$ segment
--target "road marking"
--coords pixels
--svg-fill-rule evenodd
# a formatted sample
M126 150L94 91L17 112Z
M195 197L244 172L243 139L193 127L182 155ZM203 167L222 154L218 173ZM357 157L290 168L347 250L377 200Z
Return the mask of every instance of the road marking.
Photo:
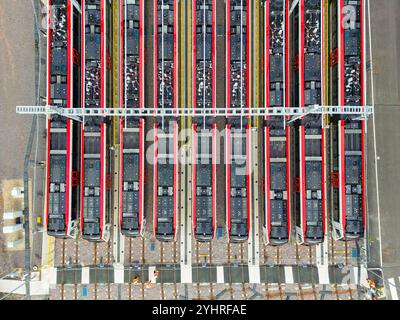
M224 278L224 267L222 266L217 266L217 283L225 283Z
M112 9L113 15L113 42L112 46L113 54L113 103L114 107L118 106L120 105L119 96L119 52L119 41L120 37L119 30L120 32L119 15L119 1L113 1ZM117 143L117 125L119 121L116 116L113 120L113 141L114 147Z
M261 283L260 278L260 269L258 265L250 265L248 266L249 276L249 283L254 284L259 284Z
M329 261L328 260L329 255L328 252L328 240L326 236L325 239L323 243L317 245L316 248L316 260L317 266L328 266Z
M361 269L360 281L360 285L364 286L365 287L369 287L367 279L369 278L368 276L368 272L366 268L362 266L360 267Z
M156 283L156 278L155 274L156 268L155 266L149 266L148 272L149 274L148 273L148 278L151 284L152 283Z
M190 265L185 265L181 264L181 283L192 283L192 266Z
M114 283L123 284L124 282L124 268L122 264L114 264Z
M285 278L285 283L290 284L294 284L293 272L293 268L290 266L284 266Z
M83 267L81 271L81 283L84 284L89 284L90 282L90 268L88 267Z
M319 284L330 284L329 271L327 270L329 270L327 265L323 266L317 266L319 282Z
M395 282L395 279L393 278L389 278L388 280L390 292L392 299L393 300L399 300L399 299Z
M44 270L42 270L41 277L41 282L44 284L48 285L53 286L57 285L57 268L53 267L51 267Z
M53 267L51 267L49 271L49 284L53 284L56 285L57 283L57 268Z
M355 281L353 282L358 285L359 283L359 276L358 278L359 267L355 266L357 267L353 267L352 270L353 274L352 275L353 278L351 278Z

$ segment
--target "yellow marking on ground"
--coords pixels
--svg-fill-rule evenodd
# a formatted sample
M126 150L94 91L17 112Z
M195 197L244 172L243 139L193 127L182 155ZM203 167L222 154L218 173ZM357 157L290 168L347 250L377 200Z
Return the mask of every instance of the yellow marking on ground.
M47 266L43 266L43 268L52 266L54 264L52 252L54 252L55 246L55 239L52 237L48 236L47 243Z
M112 29L113 35L112 48L113 70L113 104L114 108L118 107L120 103L119 98L119 41L120 37L119 8L119 1L112 1L112 16L113 24ZM119 120L118 122L118 117L113 117L113 145L115 146L117 143L117 131Z
M193 108L192 93L192 44L192 10L193 10L191 1L188 1L188 8L187 6L188 14L188 24L185 29L188 33L188 42L186 47L188 58L188 66L187 64L188 71L187 84L188 88L187 107L189 108ZM192 117L188 117L188 128L192 128ZM190 130L188 142L189 141L191 141L191 132Z
M254 8L253 17L255 18L250 17L250 21L254 21L254 29L252 33L253 37L249 44L254 43L253 59L254 67L249 70L254 69L254 92L253 90L254 98L254 107L260 107L260 40L260 0L254 0ZM257 129L259 126L259 118L261 117L256 117L255 126Z
M325 79L325 83L324 87L325 93L325 102L324 100L325 105L329 105L329 50L329 17L330 19L329 10L329 0L325 0L324 3L324 17L325 25L324 23L325 36L324 34L325 40L324 47L324 57ZM329 124L329 116L325 114L324 119L324 125L326 128Z
M180 19L179 24L181 28L180 37L180 69L181 73L180 80L179 85L180 83L180 95L179 104L181 108L184 108L186 101L186 93L185 89L186 85L186 78L185 73L186 69L185 52L186 48L185 43L185 36L186 30L185 26L186 24L185 19L186 1L180 1ZM181 124L181 129L185 128L185 118L182 116L180 120Z
M185 24L186 26L185 19L186 1L180 1L180 15L179 24L181 28L180 37L180 70L181 74L180 79L180 96L179 105L182 109L185 105L186 92L185 94L186 80L185 73L186 69L185 52ZM180 179L179 183L181 187L180 188L180 214L181 224L185 219L186 210L185 203L185 195L186 187L184 184L185 180L185 167L183 166L179 169L180 175ZM180 119L180 130L183 130L185 127L185 118L183 115ZM180 154L181 159L184 157ZM182 142L182 146L185 144Z
M249 18L250 23L247 27L247 35L250 35L249 47L247 49L247 53L249 56L249 66L247 66L248 70L248 78L249 76L248 82L249 84L247 90L247 94L249 95L248 104L247 108L252 108L252 100L253 102L252 95L252 64L253 66L252 59L252 55L251 44L254 40L252 36L252 28L253 20L251 19L252 13L252 4L254 0L250 0L250 5L247 9L247 14L250 15L250 20ZM249 123L251 127L252 121L251 117L250 116L249 119Z

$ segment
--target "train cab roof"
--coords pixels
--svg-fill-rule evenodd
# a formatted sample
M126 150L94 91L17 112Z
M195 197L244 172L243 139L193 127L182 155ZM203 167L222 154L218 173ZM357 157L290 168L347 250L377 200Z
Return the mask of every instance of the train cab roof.
M201 234L196 232L196 235L195 236L197 241L202 242L207 242L212 241L213 237L213 235L211 234L207 234L203 233Z
M288 233L287 226L272 226L270 234L270 244L275 245L281 245L287 243L289 239L288 237Z
M174 239L174 235L171 233L165 233L161 234L160 232L157 232L156 237L157 240L164 242L172 242Z
M323 242L324 240L324 238L322 237L318 237L310 238L312 237L307 237L305 242L304 243L304 244L309 246L316 245L317 245Z

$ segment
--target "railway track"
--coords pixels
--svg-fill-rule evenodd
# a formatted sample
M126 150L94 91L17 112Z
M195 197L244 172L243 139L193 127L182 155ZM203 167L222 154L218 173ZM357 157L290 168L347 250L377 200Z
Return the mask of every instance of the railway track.
M113 242L109 241L106 243L107 247L107 257L106 261L107 271L107 296L108 300L111 300L111 282L109 268L112 268L112 257L111 253L112 249L112 243Z
M78 240L75 240L75 244L74 246L75 250L74 261L74 265L76 268L79 264L79 244ZM74 300L78 300L78 284L77 273L75 270L74 275L75 279L74 284Z
M264 297L265 300L269 300L270 298L269 290L268 279L266 269L265 267L265 277L264 288L265 292ZM263 252L264 264L265 266L268 258L268 256L265 243L263 241Z
M244 242L240 243L240 263L241 265L245 265L246 261L245 262L244 251ZM247 300L248 294L247 296L247 291L245 282L243 280L242 286L242 295L245 300ZM242 268L242 279L244 279L245 274L244 273L244 268Z
M196 259L196 277L197 281L196 281L197 299L200 300L201 298L200 285L199 281L199 277L200 259L200 252L199 254L200 249L199 248L200 244L197 240L195 243L195 249L196 255L195 253Z
M350 265L347 263L349 262L348 259L348 241L345 241L345 264L346 266ZM353 301L353 296L352 291L350 285L348 287L348 293L351 301L352 299Z
M163 266L165 262L164 259L164 242L159 242L160 244L160 262L161 266ZM161 299L161 300L165 300L165 295L163 279L160 280Z
M60 299L63 300L78 300L79 281L78 277L79 263L79 243L77 240L73 243L68 241L68 239L56 239L56 247L59 242L61 251L60 272L59 270L60 278ZM74 275L72 289L72 296L67 296L67 292L65 284L67 280L66 275L66 269L73 271ZM57 252L54 253L57 254Z
M228 265L230 266L229 271L228 291L232 300L235 300L234 294L234 289L232 285L232 266L238 266L242 267L242 266L246 265L245 250L245 245L248 244L244 242L238 243L234 243L228 242L227 247ZM247 299L248 295L248 290L244 281L242 280L241 286L241 290L243 299ZM245 279L245 268L241 268L242 270L242 279ZM231 258L234 257L234 259Z
M97 277L98 253L98 243L96 242L94 243L93 244L94 248L93 249L94 254L93 256L94 274L94 300L97 300L97 295L98 291L97 284Z
M282 289L282 282L279 273L278 282L278 287L280 299L283 300L283 293L284 293ZM276 260L278 267L281 263L280 254L280 248L278 245L276 248Z
M129 274L130 278L128 284L128 299L130 300L134 300L135 298L133 294L133 290L135 285L136 285L140 286L140 290L141 298L144 299L144 285L143 281L144 277L143 268L142 269L142 273L141 277L137 276L136 275L133 279L131 273ZM126 239L129 240L128 245L128 249L129 253L128 258L128 264L129 268L133 268L132 267L135 262L133 258L133 251L135 248L135 243L136 239L130 237ZM143 266L144 260L144 238L140 238L140 249L137 251L140 252L140 264L142 264Z
M313 256L313 252L315 248L316 247L311 246L308 248L309 254L308 252L309 261L309 265L312 266L316 264L316 261L314 261ZM316 300L318 300L318 296L316 291L315 280L312 272L312 280L311 284L313 292L314 298Z
M349 266L349 261L348 256L349 250L348 245L348 241L338 242L333 239L333 237L331 237L331 265L336 266L340 264L344 266ZM333 282L334 280L334 286L333 284L335 295L337 300L342 300L342 295L348 295L350 300L354 300L354 290L352 289L350 284L345 284L342 286L347 286L347 289L346 287L339 289L338 280L337 276L335 271L334 274L333 278L334 276ZM336 253L338 252L342 252L341 250L337 250L337 245L343 243L344 245L344 256L342 260L342 261L337 258Z
M62 269L61 276L61 300L64 300L65 298L65 287L64 283L65 279L65 272L66 260L65 256L66 248L66 240L64 239L62 239L61 256L61 265Z
M130 267L132 263L132 238L129 238L129 252L128 261ZM131 300L132 300L132 280L131 278L128 284L128 299Z
M296 242L295 246L296 254L296 262L298 274L298 279L300 279L300 263L299 250L299 246L297 242ZM304 295L302 285L299 280L298 284L300 299L303 300L304 300Z
M212 255L213 253L212 241L211 240L208 244L209 248L209 261L210 269L209 267L210 275L210 281L212 278L212 274L211 267L213 263ZM210 288L210 299L213 300L215 299L214 288L212 281L211 280L209 284Z
M230 266L229 271L229 277L228 288L227 290L230 296L230 299L233 300L234 300L233 294L232 279L231 266L232 262L231 255L232 254L231 249L231 242L229 241L228 240L227 249L228 265Z
M145 237L143 236L141 240L141 262L142 266L144 265L145 261ZM145 298L145 285L144 281L141 281L141 288L140 292L141 294L141 299L144 300ZM145 279L144 269L142 267L142 279Z
M267 273L265 273L265 277L266 281L264 283L265 293L264 297L266 300L270 300L270 299L278 296L282 301L284 296L282 288L280 274L278 276L278 291L277 293L273 292L270 292L270 286ZM274 256L273 262L274 266L279 266L280 264L280 247L276 245L276 253ZM264 242L263 247L264 264L268 266L268 260L269 256L267 250L267 244L266 246Z
M178 251L177 241L174 241L173 244L173 261L174 269L178 262L178 258L177 249ZM174 272L173 290L173 297L176 301L178 299L177 282L176 276L176 272Z
M164 265L172 262L172 265L175 267L178 262L177 245L177 241L173 241L172 243L168 243L160 242L160 263L162 268L164 268ZM160 285L161 298L162 300L166 300L165 288L164 281L165 283L165 279L162 278L162 271L164 270L156 270L158 273L157 279ZM173 287L173 299L177 300L178 298L177 285L176 272L174 272ZM167 255L166 254L167 250L166 246L170 246L171 244L172 248L171 257L172 260L170 261L166 259Z
M140 245L140 248L135 252L140 253L140 259L139 263L142 267L144 265L145 261L145 238L143 237L137 239L129 237L128 248L129 252L128 259L128 264L131 269L136 262L133 257L134 257L133 250L137 249L136 245ZM140 296L136 297L139 299L144 300L145 296L145 290L146 282L142 280L146 279L146 275L143 267L141 269L141 276L138 275L133 278L130 272L130 278L128 284L128 300L134 300L135 298L133 292L135 286L140 286L140 293L139 291Z
M210 299L215 299L214 292L214 288L211 280L212 278L211 266L212 264L212 242L202 243L196 240L195 245L195 252L196 274L196 279L197 299L202 299L202 296L200 287L200 268L202 268L203 263L209 272L210 281L209 284ZM200 258L205 258L204 261Z
M111 289L110 268L112 268L112 252L111 254L112 246L111 241L106 242L101 242L103 243L95 242L93 244L93 261L94 283L94 288L93 290L94 300L99 300L99 295L100 289L98 284L99 278L99 269L106 271L106 278L104 281L106 285L106 295L107 299L111 300L112 293ZM105 252L100 249L106 249ZM103 279L100 280L103 281Z
M331 264L334 265L335 265L335 242L333 237L331 234ZM340 300L340 298L338 290L337 281L336 273L334 273L334 288L336 299L336 300Z
M144 237L138 238L126 237L127 248L126 249L128 253L126 261L127 265L125 268L129 269L128 292L128 300L133 300L140 299L144 300L145 292L145 282L144 280L146 276L143 267L139 269L141 273L139 276L138 272L134 272L131 270L136 270L137 264L143 266L144 262ZM135 287L139 287L139 291L135 297L134 293L135 291L134 289ZM140 261L135 261L135 252L139 260Z

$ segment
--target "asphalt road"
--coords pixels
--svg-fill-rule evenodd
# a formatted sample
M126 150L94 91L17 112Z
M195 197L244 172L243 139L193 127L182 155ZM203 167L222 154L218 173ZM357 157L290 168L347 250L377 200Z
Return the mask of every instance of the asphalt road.
M22 179L23 175L23 167L26 143L30 128L31 121L31 117L17 115L15 112L16 105L34 105L35 53L34 49L33 18L31 0L19 0L17 1L0 1L0 75L0 127L0 180L7 179Z
M368 200L371 230L372 251L371 260L372 264L379 262L377 252L378 243L375 238L379 237L378 220L380 215L382 248L382 259L385 277L400 276L400 238L398 233L400 224L400 199L399 194L400 172L399 168L400 150L400 132L399 128L400 118L400 81L400 70L398 59L400 52L400 18L398 14L400 10L400 2L396 0L375 1L371 0L371 7L372 50L374 67L375 125L372 118L369 122L368 131ZM377 181L378 183L379 207L377 197ZM374 141L376 137L376 153L375 155ZM372 97L370 90L369 95L370 102Z
M14 108L18 105L35 105L35 55L34 32L34 17L32 4L31 0L16 0L12 1L0 1L0 75L0 131L0 182L9 179L23 179L24 161L26 146L33 117L17 115ZM7 272L14 268L23 266L23 252L8 254L0 252L0 274ZM43 139L44 121L40 118L38 133L38 161L43 160L45 143ZM36 189L39 193L39 200L35 200L35 207L42 208L41 195L43 186L41 181L37 180ZM34 248L33 255L34 264L40 250L39 248ZM0 228L2 224L2 211L0 207ZM4 245L0 236L0 248ZM36 216L41 210L34 210ZM43 39L42 50L46 47ZM42 173L38 171L38 178ZM41 81L45 80L43 75ZM35 144L32 151L35 151Z

